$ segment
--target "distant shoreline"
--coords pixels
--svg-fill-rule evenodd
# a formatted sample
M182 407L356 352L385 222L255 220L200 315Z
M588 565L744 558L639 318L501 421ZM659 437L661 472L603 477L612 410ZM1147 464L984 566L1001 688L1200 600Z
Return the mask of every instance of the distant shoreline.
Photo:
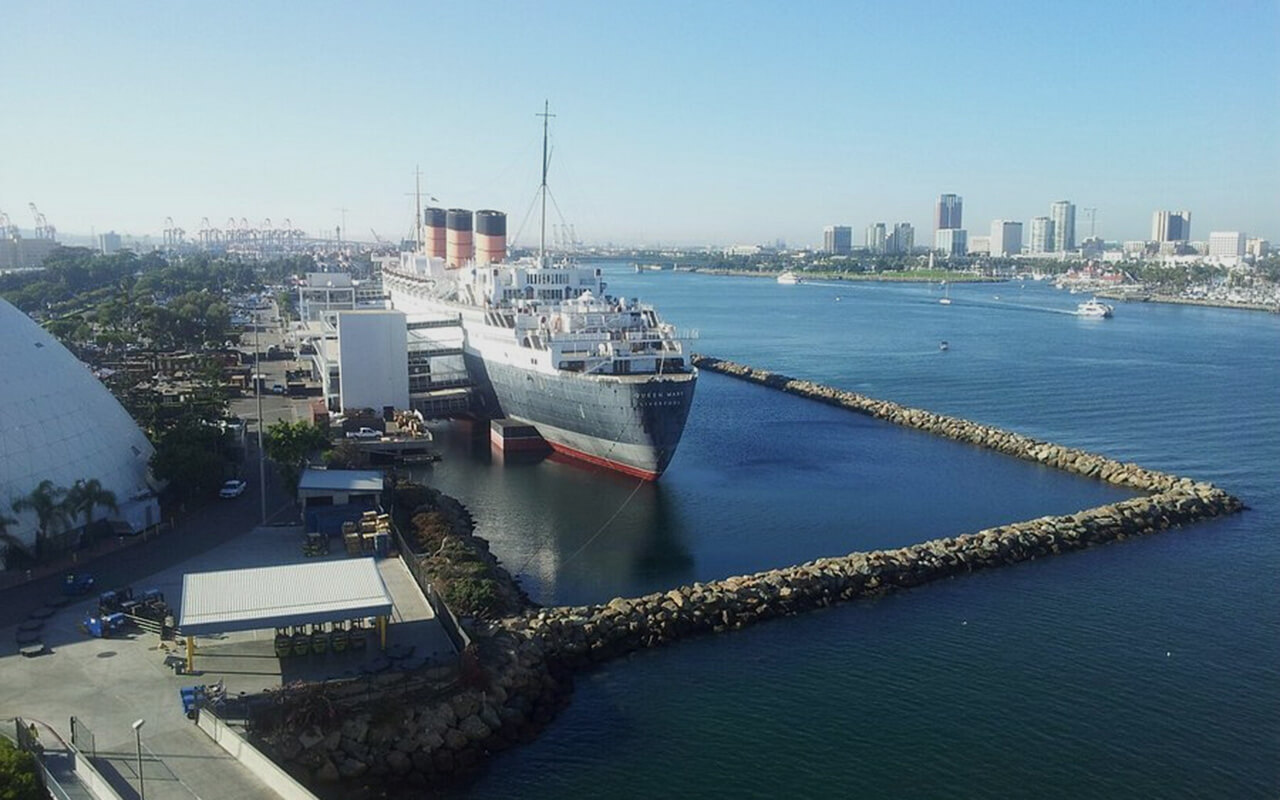
M1265 304L1237 302L1232 301L1190 298L1184 298L1172 295L1154 294L1136 296L1120 292L1105 291L1096 293L1097 297L1128 302L1146 302L1219 308L1235 310L1256 311L1275 313L1280 313L1280 307Z
M928 275L916 275L909 272L899 273L856 273L806 272L800 275L802 281L815 280L828 280L858 282L915 283L934 283L944 280L959 283L1001 283L1009 281L1004 278L991 278L960 273L932 273ZM701 274L721 276L764 278L776 278L783 271L764 271L698 267L693 270Z

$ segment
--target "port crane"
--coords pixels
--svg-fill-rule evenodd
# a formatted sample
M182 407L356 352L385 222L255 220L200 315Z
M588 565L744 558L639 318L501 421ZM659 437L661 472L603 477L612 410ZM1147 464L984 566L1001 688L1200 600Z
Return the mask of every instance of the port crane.
M52 240L56 238L56 229L53 225L49 224L45 215L39 211L35 203L29 203L29 208L32 213L36 223L35 233L36 239L45 239Z

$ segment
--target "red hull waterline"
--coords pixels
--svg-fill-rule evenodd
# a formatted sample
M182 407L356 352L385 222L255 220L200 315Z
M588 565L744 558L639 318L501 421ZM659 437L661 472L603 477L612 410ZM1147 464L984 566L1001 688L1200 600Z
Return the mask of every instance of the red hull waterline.
M565 456L647 481L655 481L660 477L660 473L642 469L581 452L561 444L548 441L548 443L554 451Z

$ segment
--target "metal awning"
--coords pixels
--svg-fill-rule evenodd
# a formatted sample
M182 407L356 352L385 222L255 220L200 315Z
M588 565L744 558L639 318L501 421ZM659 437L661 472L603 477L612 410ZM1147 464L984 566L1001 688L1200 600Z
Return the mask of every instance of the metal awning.
M390 615L393 603L373 558L366 558L200 573L184 574L178 628L187 636L262 629Z
M306 468L299 481L299 491L381 492L384 484L382 471L376 470L335 470Z

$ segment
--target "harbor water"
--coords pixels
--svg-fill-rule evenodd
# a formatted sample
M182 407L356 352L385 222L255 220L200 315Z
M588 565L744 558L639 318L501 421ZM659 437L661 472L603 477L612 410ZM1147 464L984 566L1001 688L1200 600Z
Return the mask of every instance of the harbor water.
M1219 485L1245 500L1250 511L1173 532L1029 563L633 655L580 675L572 703L534 743L499 755L461 795L470 797L857 796L955 797L1275 797L1280 790L1280 607L1274 587L1280 560L1280 315L1183 306L1120 304L1111 320L1072 316L1081 299L1038 283L956 284L943 306L938 285L820 282L782 287L772 280L664 272L634 273L626 263L604 263L611 293L652 301L668 321L698 332L695 351L996 426ZM592 603L859 550L894 546L1112 502L1129 492L704 372L681 448L660 484L649 484L560 460L506 461L489 449L487 433L457 422L437 428L445 460L420 473L426 481L466 503L497 556L544 605Z

